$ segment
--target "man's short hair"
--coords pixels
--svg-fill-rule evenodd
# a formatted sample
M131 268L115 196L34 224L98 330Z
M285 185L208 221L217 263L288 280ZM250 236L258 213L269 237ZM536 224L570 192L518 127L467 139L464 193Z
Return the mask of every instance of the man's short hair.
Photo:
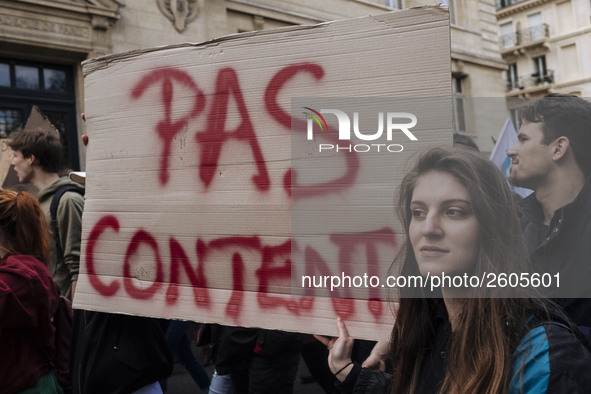
M548 95L522 110L520 115L522 122L532 122L534 123L543 122L542 130L544 135L543 143L547 144L562 136L568 138L577 164L586 176L591 170L591 126L591 102L573 95L569 95L553 93Z
M61 168L62 152L62 148L59 136L55 133L49 133L45 131L19 131L8 143L12 150L21 152L24 157L28 158L34 155L36 160L35 163L40 166L43 171L51 173L57 173Z

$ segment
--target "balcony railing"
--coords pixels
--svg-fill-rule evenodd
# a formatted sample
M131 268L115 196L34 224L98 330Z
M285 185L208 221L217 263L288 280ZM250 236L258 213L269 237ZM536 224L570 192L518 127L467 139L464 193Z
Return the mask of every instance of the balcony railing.
M498 10L502 8L508 7L512 5L520 3L527 0L495 0L496 8L496 10Z
M540 24L529 28L518 31L514 33L504 35L500 37L500 43L502 49L507 49L522 45L526 45L549 37L549 28L548 24Z
M543 87L553 83L554 81L554 70L546 70L546 72L541 75L537 73L525 76L521 76L518 81L506 81L506 91L509 92L516 90L520 90L532 88L537 87Z

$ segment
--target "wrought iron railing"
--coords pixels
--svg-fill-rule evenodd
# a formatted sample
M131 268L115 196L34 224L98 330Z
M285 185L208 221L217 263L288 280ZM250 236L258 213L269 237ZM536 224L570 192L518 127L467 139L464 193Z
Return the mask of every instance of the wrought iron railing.
M532 27L501 36L500 39L501 49L507 49L512 48L517 46L534 42L539 40L544 39L549 37L549 24L540 24Z
M535 87L539 86L540 87L546 86L554 82L554 70L546 70L546 72L541 74L537 73L525 76L520 76L518 81L506 81L506 91L510 92L514 90L518 90Z

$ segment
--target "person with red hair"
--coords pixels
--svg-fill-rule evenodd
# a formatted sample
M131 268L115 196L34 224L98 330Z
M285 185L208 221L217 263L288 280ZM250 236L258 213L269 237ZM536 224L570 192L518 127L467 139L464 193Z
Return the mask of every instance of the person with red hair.
M49 231L42 211L36 199L28 193L8 190L0 190L0 347L2 356L0 358L0 382L2 382L2 392L13 393L19 392L32 393L63 393L53 368L56 362L55 336L56 332L52 320L58 308L59 296L57 287L48 268L49 260Z

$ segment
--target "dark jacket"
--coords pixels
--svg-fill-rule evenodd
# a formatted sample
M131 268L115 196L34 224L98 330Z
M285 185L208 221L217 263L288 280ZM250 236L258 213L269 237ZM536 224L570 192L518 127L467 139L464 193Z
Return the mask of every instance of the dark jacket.
M540 273L549 273L553 278L559 273L560 282L557 288L555 279L552 286L548 288L541 288L543 295L551 298L561 306L575 323L580 326L591 326L591 288L589 284L591 280L591 175L589 175L581 191L574 201L555 211L549 226L544 226L543 222L544 218L541 206L533 194L523 200L519 206L524 237L531 255L532 271Z
M73 393L84 394L102 393L121 394L130 393L147 385L168 377L172 373L173 360L164 337L165 328L160 320L144 317L76 310L74 316L71 364Z
M0 383L0 393L11 393L20 391L36 383L40 377L48 373L52 369L49 357L55 358L55 328L50 322L58 307L58 291L49 271L43 263L31 256L22 256L18 255L4 258L0 262Z
M303 335L298 333L292 333L276 330L266 330L254 328L249 328L215 325L214 329L215 355L215 359L216 371L221 375L229 373L232 369L243 362L247 362L251 357L254 352L258 350L261 354L274 355L281 353L286 353L299 352L301 349Z
M591 363L591 353L565 324L550 322L546 322L531 329L524 337L512 356L512 379L509 385L508 393L533 394L560 393L591 393L591 375L587 372ZM441 318L436 327L436 336L434 349L422 369L416 394L431 394L439 392L440 386L445 375L447 360L445 352L450 330L449 320ZM342 393L369 394L383 394L387 392L388 383L392 376L384 372L362 368L357 363L342 384L337 386Z

